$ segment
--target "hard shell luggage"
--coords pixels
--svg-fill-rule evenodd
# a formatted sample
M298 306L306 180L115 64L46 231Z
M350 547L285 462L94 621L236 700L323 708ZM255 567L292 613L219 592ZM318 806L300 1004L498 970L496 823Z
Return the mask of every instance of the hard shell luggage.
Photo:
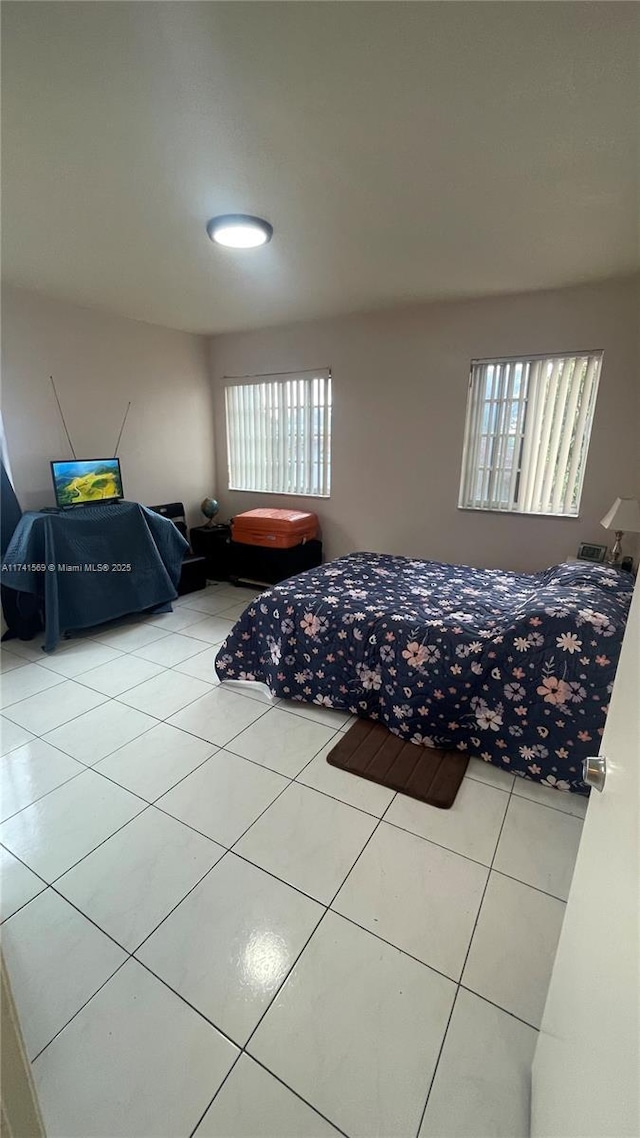
M318 520L315 513L294 510L261 508L239 514L232 521L232 542L278 549L288 549L318 537Z

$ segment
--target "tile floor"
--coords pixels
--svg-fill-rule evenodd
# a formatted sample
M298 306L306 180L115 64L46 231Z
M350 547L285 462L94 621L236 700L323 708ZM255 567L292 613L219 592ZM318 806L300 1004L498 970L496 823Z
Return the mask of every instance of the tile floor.
M3 945L50 1138L152 1138L328 1138L339 1133L352 1138L518 1138L527 1134L530 1066L582 826L584 801L535 786L473 759L452 811L441 812L329 767L325 757L349 716L220 687L212 669L218 645L250 595L221 584L180 600L171 614L122 622L67 642L49 658L35 644L9 643L2 653L3 700L0 833Z

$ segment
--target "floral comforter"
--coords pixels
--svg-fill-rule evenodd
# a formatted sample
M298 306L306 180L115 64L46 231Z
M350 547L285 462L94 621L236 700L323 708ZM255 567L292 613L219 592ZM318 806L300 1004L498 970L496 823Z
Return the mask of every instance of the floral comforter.
M457 749L559 789L586 792L581 776L581 759L598 751L634 581L630 575L595 564L562 564L533 575L458 566L370 553L355 553L289 579L258 597L246 610L219 651L215 666L220 679L264 681L276 696L344 710L383 723L393 732L417 744Z

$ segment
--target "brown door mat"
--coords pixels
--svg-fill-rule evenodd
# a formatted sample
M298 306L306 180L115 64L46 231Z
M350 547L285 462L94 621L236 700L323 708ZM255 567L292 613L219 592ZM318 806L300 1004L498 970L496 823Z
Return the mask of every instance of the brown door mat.
M384 725L359 719L331 750L326 759L330 764L425 802L435 807L447 809L452 806L470 758L458 751L440 750L411 743L391 733Z

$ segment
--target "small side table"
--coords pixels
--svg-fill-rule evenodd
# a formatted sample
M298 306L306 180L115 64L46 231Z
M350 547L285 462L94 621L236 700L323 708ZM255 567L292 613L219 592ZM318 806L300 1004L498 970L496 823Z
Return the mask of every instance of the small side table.
M206 557L206 574L208 579L217 580L229 580L229 546L231 535L231 527L226 524L216 524L212 526L204 525L191 528L189 534L191 547L194 553Z

